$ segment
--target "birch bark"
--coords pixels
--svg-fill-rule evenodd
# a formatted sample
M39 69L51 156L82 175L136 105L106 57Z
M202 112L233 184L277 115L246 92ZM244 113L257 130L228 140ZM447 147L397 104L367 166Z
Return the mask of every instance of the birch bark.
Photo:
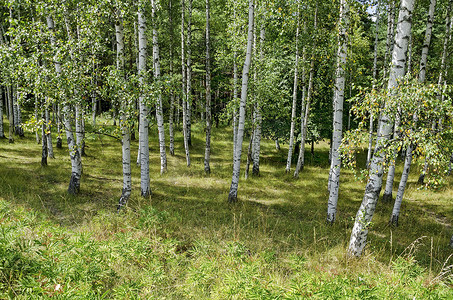
M132 188L131 177L131 157L130 146L131 142L130 135L130 128L128 124L127 113L129 106L129 99L120 99L120 122L122 138L122 162L123 182L122 193L117 208L118 212L122 207L126 205L130 197ZM116 13L115 27L116 47L117 56L116 61L117 70L119 71L120 76L124 77L124 36L123 21L119 7L117 8Z
M169 136L170 142L169 140L170 145L169 147L170 155L174 156L174 126L175 100L175 96L173 88L173 84L170 93L170 102L169 125ZM169 66L170 72L170 78L173 78L173 61L174 57L173 52L173 44L174 34L173 30L172 7L172 0L169 0L169 23L170 37L171 41L169 46L170 58Z
M145 96L142 89L139 99L140 116L139 133L140 155L141 179L141 194L143 197L147 197L151 196L149 169L149 156L148 117L148 110ZM146 31L146 19L144 15L144 0L139 0L138 5L138 22L139 62L138 66L140 86L143 86L145 82L147 53L147 43L145 31Z
M186 119L187 129L187 138L188 146L192 146L191 133L191 125L192 107L191 109L192 103L192 64L191 59L192 53L191 49L192 35L191 25L192 19L192 0L188 0L188 13L187 36L187 41L186 39L187 47L187 64L186 68L187 74L186 81L187 79L186 88L187 88L186 95L186 104L187 106L186 111L187 115Z
M294 141L295 121L296 117L297 95L298 72L299 54L298 44L299 34L299 26L300 22L299 17L300 16L299 5L298 6L297 19L296 38L295 45L295 56L294 77L293 90L292 101L293 99L292 106L291 119L290 136L288 154L286 168L285 170L287 174L290 171L292 159L292 155L294 146Z
M245 110L247 97L248 87L248 80L251 62L253 38L254 20L254 5L253 0L249 0L248 21L248 25L247 48L246 55L243 68L242 79L241 97L239 109L238 128L237 138L236 149L233 160L233 172L232 181L229 192L228 201L231 203L237 202L237 196L239 179L240 171L240 164L245 123Z
M252 154L253 163L252 174L255 176L259 176L260 151L261 135L262 120L261 103L261 97L259 93L257 93L256 98L254 116L254 120L255 126L253 135ZM264 49L265 30L262 24L260 31L260 57L259 59L262 65L263 62L264 54Z
M406 156L403 171L399 185L397 194L393 208L390 223L395 226L398 226L398 222L400 210L403 199L405 188L407 184L409 174L412 160L412 152L415 148L414 145L409 145L406 151ZM434 16L436 0L431 0L428 16L424 42L422 52L420 63L419 82L422 83L425 81L426 68L429 48L431 39ZM442 77L442 71L445 64L446 52L447 49L444 46L444 52L443 52L440 76L439 80L441 83ZM445 39L447 39L449 29L448 19L449 21L449 14L451 7L447 11L447 19L446 26L447 26ZM417 113L414 113L413 121L416 125L418 118Z
M41 114L41 120L42 124L41 127L42 145L42 151L41 166L45 167L46 165L47 167L47 158L48 156L47 147L46 128L45 115L43 111Z
M157 27L155 19L156 9L156 0L151 0L152 8L153 32L153 55L154 77L158 85L158 98L156 104L156 117L158 128L159 143L161 166L161 175L167 171L167 161L165 141L165 134L163 114L162 101L162 91L160 85L160 79L161 75L160 70L160 59Z
M373 85L372 89L374 90L376 86L377 74L377 57L378 51L379 33L380 11L380 7L381 1L378 1L376 12L377 13L376 22L375 32L374 49L373 72ZM368 147L366 164L367 168L369 167L371 156L373 144L373 137L374 121L374 117L372 113L370 114L369 135L369 143Z
M211 141L211 125L212 127L211 120L211 84L210 49L210 23L209 25L210 13L209 0L206 0L206 144L205 148L204 169L207 174L210 174L210 163Z
M384 155L383 151L392 131L392 123L390 118L385 114L381 114L380 118L378 135L376 144L376 148L370 164L369 178L366 186L364 198L356 215L355 222L352 231L348 249L349 256L360 256L365 248L368 231L368 227L372 219L382 184ZM397 87L399 79L404 76L407 49L409 37L411 30L411 23L414 0L402 0L400 8L395 41L395 45L392 55L392 64L388 86L390 92Z
M49 108L47 104L45 106L45 118L46 130L45 132L47 144L47 148L48 158L49 156L52 160L53 159L56 157L54 155L52 142L51 127L50 117Z
M334 100L333 130L332 145L332 155L329 181L329 195L327 213L327 222L332 223L335 221L336 215L339 191L341 163L339 149L342 139L344 90L345 84L345 72L347 53L347 36L349 21L349 7L346 0L342 0L340 5L339 35L338 44L337 61L336 76Z
M82 162L80 154L75 141L73 132L72 127L72 120L71 111L69 103L66 100L63 104L63 114L62 118L66 134L69 153L71 161L71 177L68 189L68 194L77 194L80 190L80 182L82 171ZM48 15L47 20L47 26L49 31L51 31L50 41L52 46L55 47L56 43L54 32L54 22L52 17ZM54 63L57 75L60 76L62 72L60 63L56 60Z
M303 114L305 115L301 121L301 140L298 158L294 175L296 178L299 176L299 172L303 170L304 166L305 143L307 134L308 122L309 115L313 89L314 66L315 59L314 54L314 50L316 47L316 42L317 41L313 40L312 52L310 66L308 86L306 100L303 96L303 102L307 101L306 102ZM314 23L314 29L316 32L317 26L317 6L315 10Z
M0 138L4 138L6 136L4 136L3 119L3 90L0 86Z
M185 32L184 34L185 28L185 1L181 0L181 57L182 79L182 96L183 118L183 135L185 152L186 158L186 163L188 167L192 163L190 162L189 141L188 119L187 106L187 94L186 90L187 80L186 64L185 57Z
M35 99L34 106L35 104L34 111L34 116L37 123L38 119L38 99L35 95ZM39 135L39 131L37 128L35 134L37 144L40 144L41 140Z
M13 139L14 129L14 118L13 107L11 91L11 87L8 83L7 85L7 97L8 109L9 129L9 138L8 136L9 143L14 143L14 137Z

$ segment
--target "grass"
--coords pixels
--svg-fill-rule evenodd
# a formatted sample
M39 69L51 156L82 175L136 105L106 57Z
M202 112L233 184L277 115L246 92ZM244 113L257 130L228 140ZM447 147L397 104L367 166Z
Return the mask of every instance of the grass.
M213 128L211 174L207 176L203 173L204 139L202 127L197 124L193 127L192 167L186 168L181 134L176 134L176 156L168 156L168 172L161 177L156 125L150 127L150 167L152 198L144 199L139 196L139 168L133 164L133 194L127 208L118 215L115 210L122 188L121 154L119 141L103 136L87 135L87 157L83 157L83 171L80 196L68 196L66 191L70 176L70 165L67 149L54 149L56 158L44 169L40 164L40 149L31 133L10 145L6 139L0 141L0 298L91 298L96 299L111 298L226 299L365 298L423 298L444 299L453 298L452 275L442 271L451 264L449 242L453 214L451 185L436 191L420 190L416 184L417 174L416 167L411 175L400 218L400 226L396 228L388 226L392 206L379 202L369 235L367 247L362 259L347 259L346 250L355 214L363 197L364 183L356 181L351 171L342 170L337 222L331 227L325 223L327 197L328 145L324 143L317 144L314 157L307 152L307 163L298 180L285 173L287 149L276 150L272 141L264 140L261 147L261 177L240 178L238 204L228 205L227 200L232 171L232 133L230 128ZM135 157L137 149L137 141L131 145ZM397 166L397 178L401 173L401 166Z

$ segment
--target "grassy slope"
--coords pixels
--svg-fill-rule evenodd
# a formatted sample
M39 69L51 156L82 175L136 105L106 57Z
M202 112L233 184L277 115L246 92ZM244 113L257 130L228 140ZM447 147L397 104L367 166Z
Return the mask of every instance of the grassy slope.
M307 153L308 163L298 180L285 173L286 149L276 151L271 141L262 141L261 177L240 180L238 205L230 205L226 203L231 178L232 160L231 129L221 128L213 130L211 177L206 177L203 172L204 137L201 128L195 126L194 131L191 168L186 168L181 135L176 136L176 156L168 158L168 173L160 177L157 137L157 128L153 126L150 146L152 199L139 198L139 167L133 166L133 196L127 209L116 215L115 209L122 185L120 144L111 138L88 135L88 157L83 158L84 169L80 196L68 197L66 190L70 175L70 163L66 149L55 149L56 158L45 168L40 167L40 149L29 132L26 139L17 138L15 145L0 139L0 298L12 297L49 296L89 298L254 298L341 297L362 299L367 297L420 298L453 298L451 277L436 278L452 251L447 247L451 231L450 221L453 216L451 187L437 192L418 190L415 183L417 173L413 172L403 205L399 228L392 228L387 225L392 206L379 203L366 252L362 259L347 260L345 252L354 217L364 192L364 183L357 182L349 171L342 171L338 219L335 225L329 226L324 222L327 198L328 148L326 144L317 145L314 159ZM134 141L132 149L135 157L138 144Z

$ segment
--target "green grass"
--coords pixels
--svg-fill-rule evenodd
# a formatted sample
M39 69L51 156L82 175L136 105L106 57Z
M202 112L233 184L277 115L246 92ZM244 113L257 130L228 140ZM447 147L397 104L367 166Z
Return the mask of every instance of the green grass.
M262 144L261 176L245 180L242 173L239 186L239 202L233 206L227 203L232 171L232 133L230 128L213 128L211 174L207 176L203 173L204 139L202 127L197 124L193 127L192 167L186 168L181 133L176 134L176 156L168 156L168 172L161 177L156 125L150 127L150 165L152 197L146 200L139 196L139 168L133 164L133 194L127 208L117 215L115 208L122 188L121 152L120 143L105 136L87 136L87 157L83 157L83 171L80 196L68 196L66 191L70 176L70 163L66 147L55 150L56 160L49 159L49 167L40 166L40 149L31 133L11 144L5 139L0 142L0 298L97 298L240 299L350 298L361 299L401 298L453 298L451 273L443 274L441 269L453 263L448 258L452 251L448 246L453 214L451 185L437 191L419 190L416 184L417 172L414 168L403 205L398 229L388 226L392 206L379 203L368 238L369 243L361 259L347 259L346 250L355 214L363 197L364 183L356 181L351 171L342 170L338 218L332 227L325 223L327 197L328 145L322 142L316 146L314 158L307 152L307 163L298 180L285 172L287 149L275 150L273 142L264 140ZM132 146L134 161L138 145L136 140ZM398 165L397 179L402 170Z

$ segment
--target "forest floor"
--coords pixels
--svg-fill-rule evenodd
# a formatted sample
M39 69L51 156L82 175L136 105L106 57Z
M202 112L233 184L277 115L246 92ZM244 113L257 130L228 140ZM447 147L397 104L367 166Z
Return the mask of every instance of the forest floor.
M175 157L168 154L168 173L161 175L156 125L150 126L150 169L152 196L149 200L140 197L140 169L133 163L133 194L128 206L118 214L116 208L122 186L121 145L117 140L101 135L87 134L87 156L83 158L83 171L80 195L70 197L66 191L71 172L67 146L62 149L54 148L56 159L49 159L48 167L41 167L41 146L36 143L33 133L26 133L26 138L15 137L15 144L9 144L7 138L0 141L0 298L58 298L101 299L105 298L148 299L152 298L183 299L292 299L296 298L401 299L453 299L452 249L447 246L452 233L453 207L451 203L453 192L451 177L444 187L434 191L422 189L416 184L418 169L412 171L402 208L399 227L388 226L392 204L379 202L368 237L366 251L360 259L348 259L346 250L355 215L363 196L365 183L356 180L351 170L342 170L337 221L331 226L326 224L328 161L328 145L322 142L316 145L314 156L306 152L307 164L297 180L285 172L287 146L277 151L272 141L262 140L260 176L245 179L242 171L239 185L238 204L227 204L232 172L232 132L230 128L213 128L211 175L206 177L203 170L204 134L202 126L194 124L190 168L186 167L181 133L176 134ZM137 140L132 143L133 161L137 152ZM399 164L396 179L400 176L402 168ZM244 143L244 154L249 143L247 138Z

